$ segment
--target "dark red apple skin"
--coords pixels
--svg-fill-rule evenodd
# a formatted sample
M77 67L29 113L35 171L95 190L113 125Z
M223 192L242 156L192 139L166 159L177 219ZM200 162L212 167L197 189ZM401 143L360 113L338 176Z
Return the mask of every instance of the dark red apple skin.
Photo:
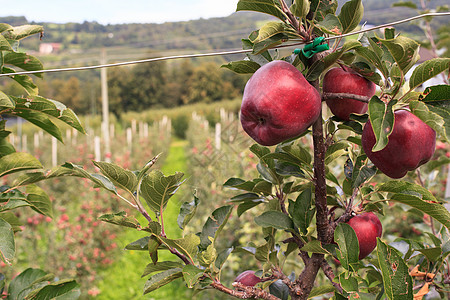
M362 259L369 255L375 248L377 244L377 237L381 237L382 233L382 225L379 219L375 214L371 212L367 212L353 217L347 222L354 230L358 239L360 252L359 253L359 259Z
M298 69L288 62L277 60L269 63L261 67L254 73L245 86L241 108L241 123L244 131L258 143L265 146L271 146L300 135L306 131L318 117L321 109L321 98L319 93L304 77Z
M255 271L249 270L243 272L236 277L235 282L238 282L246 286L254 286L258 283L261 282L261 278L260 278L255 275Z
M386 147L380 151L372 152L372 149L375 144L376 140L370 121L365 124L362 135L362 145L364 150L368 157L378 169L386 175L394 179L398 179L404 177L408 171L414 170L431 159L435 151L436 139L436 132L430 127L416 116L410 112L405 110L398 110L394 112L394 127Z
M367 96L369 99L376 93L376 85L370 81L361 76L350 68L335 67L330 69L325 75L323 81L323 93L345 93L363 96ZM368 104L354 99L346 98L326 98L326 104L334 115L345 121L350 121L350 113L362 114L366 113L368 108Z

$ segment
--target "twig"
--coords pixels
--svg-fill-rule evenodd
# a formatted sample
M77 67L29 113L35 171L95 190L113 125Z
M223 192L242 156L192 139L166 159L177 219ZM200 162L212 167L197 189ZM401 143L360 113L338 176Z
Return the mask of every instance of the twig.
M323 100L334 99L345 99L347 98L355 100L366 103L369 103L370 97L359 95L347 93L324 93L322 94L322 98Z
M221 283L215 279L210 285L214 288L222 292L240 299L253 299L276 300L280 300L279 298L261 289L253 287L243 285L240 283L234 282L233 285L236 289L231 289L225 286Z
M324 259L321 264L320 266L322 270L327 277L331 282L334 287L341 293L343 292L343 290L339 283L334 282L334 280L335 276L331 267L325 259Z

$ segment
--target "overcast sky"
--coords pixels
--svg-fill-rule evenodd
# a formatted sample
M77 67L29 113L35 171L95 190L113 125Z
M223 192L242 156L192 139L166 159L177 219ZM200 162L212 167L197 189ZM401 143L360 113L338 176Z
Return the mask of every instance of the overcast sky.
M124 0L44 0L40 1L32 0L18 0L14 1L10 1L8 5L2 5L0 12L0 17L13 16L25 16L28 21L43 22L53 22L57 23L95 21L104 24L137 23L161 23L171 21L183 21L204 18L228 16L235 11L238 0Z

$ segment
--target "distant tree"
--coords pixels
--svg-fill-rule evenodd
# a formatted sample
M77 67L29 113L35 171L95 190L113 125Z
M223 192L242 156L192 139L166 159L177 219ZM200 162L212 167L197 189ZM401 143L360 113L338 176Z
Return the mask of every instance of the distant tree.
M149 64L137 64L132 70L130 85L130 99L126 103L125 111L130 110L138 110L147 109L151 107L163 107L165 98L166 98L164 94L165 90L164 87L167 82L167 70L165 62L157 62Z
M210 102L222 100L223 96L223 83L222 79L220 75L220 71L215 63L205 63L195 68L194 72L191 78L191 83L186 103L205 102Z
M126 68L112 68L108 70L108 85L109 107L111 112L120 120L121 113L125 111L127 103L129 103L131 95L130 94L130 70Z

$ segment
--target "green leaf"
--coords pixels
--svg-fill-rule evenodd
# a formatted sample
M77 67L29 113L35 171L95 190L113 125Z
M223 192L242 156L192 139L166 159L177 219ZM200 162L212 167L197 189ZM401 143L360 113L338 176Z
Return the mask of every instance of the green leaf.
M221 67L226 68L239 74L252 74L261 67L259 66L261 65L256 62L248 60L242 60L240 61L234 61L227 64L222 65Z
M240 11L245 10L250 11L254 11L268 14L276 17L283 21L287 19L287 17L282 10L278 2L273 0L240 0L237 5L236 11Z
M200 202L198 198L194 194L194 199L190 202L185 202L181 205L180 210L180 212L177 218L177 222L180 229L184 229L191 219L192 219L196 212L199 202Z
M213 263L214 263L217 256L217 251L211 243L207 248L207 249L199 253L198 258L200 265L206 268L207 268Z
M314 16L313 21L320 22L329 14L335 14L338 6L338 2L335 0L324 1L320 0L311 0L310 3L310 14Z
M37 25L24 25L20 26L12 27L10 31L9 29L7 32L3 33L6 38L13 40L20 40L34 34L40 33L41 35L44 31L44 30L43 26Z
M439 204L431 192L421 186L411 183L403 181L389 181L379 186L377 190L379 192L388 192L393 193L389 200L405 204L415 208L429 215L448 228L450 228L450 213L443 205Z
M39 187L35 185L28 185L26 188L27 197L27 201L31 204L33 209L41 214L46 216L53 217L53 210L51 201L49 197L45 191Z
M145 251L148 250L148 246L151 236L146 236L126 245L124 249L127 250Z
M387 297L392 300L413 299L413 282L407 266L400 253L394 248L384 243L378 238L377 241L377 250L378 262L382 273L384 290Z
M284 300L288 300L289 294L289 289L287 285L280 279L279 279L270 284L269 289L270 294L274 295L278 299Z
M82 133L85 133L84 129L81 124L79 119L71 109L66 107L63 103L53 100L49 99L39 96L30 96L25 98L21 97L13 97L14 101L16 101L16 107L21 109L39 112L58 119Z
M272 227L276 229L285 230L293 230L294 228L294 224L291 218L285 214L279 211L267 211L255 218L255 223L260 226L263 227Z
M358 292L358 280L354 277L350 275L346 278L346 275L348 274L342 273L339 276L339 281L342 287L347 293L354 292Z
M306 17L309 12L310 8L310 2L307 0L294 0L294 1L291 7L290 8L291 12L297 17L301 19L305 17Z
M227 222L234 206L228 205L230 206L224 206L220 207L213 211L212 215L208 218L203 227L200 236L200 249L205 250L211 243L211 239L214 241Z
M334 292L336 290L333 285L327 284L329 285L326 284L319 286L312 289L309 296L308 295L308 299L312 299L319 296L330 293Z
M433 58L422 63L414 69L410 79L409 84L410 89L414 89L429 79L430 79L442 72L450 69L450 58Z
M132 194L136 189L137 183L137 179L136 174L128 170L126 170L119 166L115 164L106 162L100 162L94 161L93 164L100 169L101 172L113 182L116 186L125 190Z
M355 232L351 226L345 223L340 223L336 228L334 235L334 239L339 247L336 251L337 257L340 262L345 269L351 271L351 265L357 263L359 259L359 246L358 239Z
M200 243L200 237L194 234L189 234L183 238L177 239L171 239L163 238L161 237L160 239L163 243L169 247L177 249L178 251L188 257L188 259L192 262L194 261L194 257L195 257L198 251L198 246Z
M38 87L37 86L33 81L31 77L27 75L18 75L13 73L17 72L14 69L3 66L3 73L11 74L11 78L15 81L22 86L29 95L37 95L39 91Z
M432 247L434 248L417 249L415 249L423 254L424 254L429 261L434 262L438 261L443 253L441 247Z
M394 3L393 2L392 7L405 7L415 9L417 9L417 5L414 2L410 1L402 1L398 2Z
M66 295L79 286L75 280L69 279L65 279L67 280L62 280L55 282L50 283L38 289L34 290L25 297L25 300L39 300L54 299Z
M15 107L14 114L26 120L40 128L48 133L57 139L62 142L62 135L60 130L58 126L53 123L46 115L40 112Z
M4 109L13 108L15 107L15 102L7 95L1 91L0 92L0 109Z
M110 223L116 225L133 228L137 229L142 227L141 226L137 220L126 216L126 212L122 211L122 212L111 214L105 214L99 217L99 220Z
M176 268L183 268L183 264L179 262L171 261L162 261L164 262L151 263L147 265L141 277L144 277L151 274L156 272L160 272Z
M327 165L334 160L348 153L349 144L347 140L342 140L333 144L328 147L325 156L325 164Z
M343 28L342 24L340 20L336 15L332 14L329 14L325 16L325 17L318 25L319 28L324 31L330 34L337 35L339 35L343 33Z
M258 32L258 34L253 40L251 39L249 40L255 44L260 43L277 35L282 34L284 35L286 30L286 26L284 23L280 22L271 21L266 23L262 26Z
M289 212L294 222L295 226L299 228L300 232L306 235L308 231L308 228L313 217L315 212L314 208L312 206L313 201L312 198L312 187L306 189L301 193L298 196L291 209L291 205L289 205Z
M0 177L9 174L17 172L26 170L39 169L43 168L42 164L33 156L31 154L22 152L17 152L6 155L0 158Z
M189 288L192 288L198 283L204 272L200 269L192 265L186 265L183 269L182 271L184 280Z
M183 276L182 269L180 268L173 268L157 274L149 278L145 284L144 289L144 294L150 293L151 292Z
M0 218L0 257L2 261L8 264L11 264L13 259L15 255L15 245L14 234L12 226L7 222L4 219Z
M311 253L330 254L331 254L330 252L323 248L321 242L315 239L305 244L300 250L303 251Z
M13 51L13 47L12 49L11 45L6 38L2 35L0 35L0 51Z
M376 50L382 51L377 44L372 44L372 40L370 38L369 40L371 43L371 47L375 50L372 50L366 47L359 47L355 49L356 53L364 58L369 62L375 66L383 75L386 79L388 77L389 73L385 63L382 58L382 53L377 53Z
M384 40L380 39L381 43L385 46L392 55L397 65L404 74L418 61L419 57L418 53L419 49L419 44L415 41L411 39L404 36L399 36L394 39Z
M363 4L361 0L349 0L342 6L341 11L338 17L342 25L343 30L343 34L350 32L358 26L363 16L364 12Z
M43 66L41 62L36 57L29 55L25 53L13 52L9 52L3 56L5 65L6 64L13 65L18 67L26 71L35 71L42 70ZM35 75L42 78L42 74L40 73L35 73Z
M91 174L85 170L84 170L82 166L79 166L68 162L64 164L60 167L64 168L68 169L68 171L64 171L64 175L69 174L71 175L69 176L74 176L88 179L90 180L100 187L101 187L115 194L117 194L117 192L116 188L112 182L106 177L102 175L93 173L94 174ZM58 170L62 170L63 169L59 168Z
M393 106L396 101L392 100L386 105L385 103L376 96L373 96L369 102L368 107L369 118L376 138L376 142L372 149L373 152L380 151L387 145L389 136L392 132L394 124L394 117Z
M26 295L32 291L33 284L37 283L42 282L43 279L47 279L47 273L41 270L37 269L28 268L21 273L12 280L9 286L8 290L9 296L8 294L8 299L15 300L24 299Z
M424 102L428 105L431 105L435 107L439 107L448 111L450 111L450 101L448 98L448 96L450 92L450 85L435 85L437 86L433 86L427 87L423 93L423 96L419 96L419 100Z
M412 113L418 117L435 131L443 138L447 138L446 130L444 126L445 122L443 118L439 115L435 113L430 111L427 106L423 102L419 101L410 101L409 106Z
M176 192L183 182L181 179L184 175L183 173L179 172L169 176L165 176L161 171L155 170L150 173L143 178L142 183L140 189L141 195L149 206L155 213L160 214L162 213L167 205L169 200Z

